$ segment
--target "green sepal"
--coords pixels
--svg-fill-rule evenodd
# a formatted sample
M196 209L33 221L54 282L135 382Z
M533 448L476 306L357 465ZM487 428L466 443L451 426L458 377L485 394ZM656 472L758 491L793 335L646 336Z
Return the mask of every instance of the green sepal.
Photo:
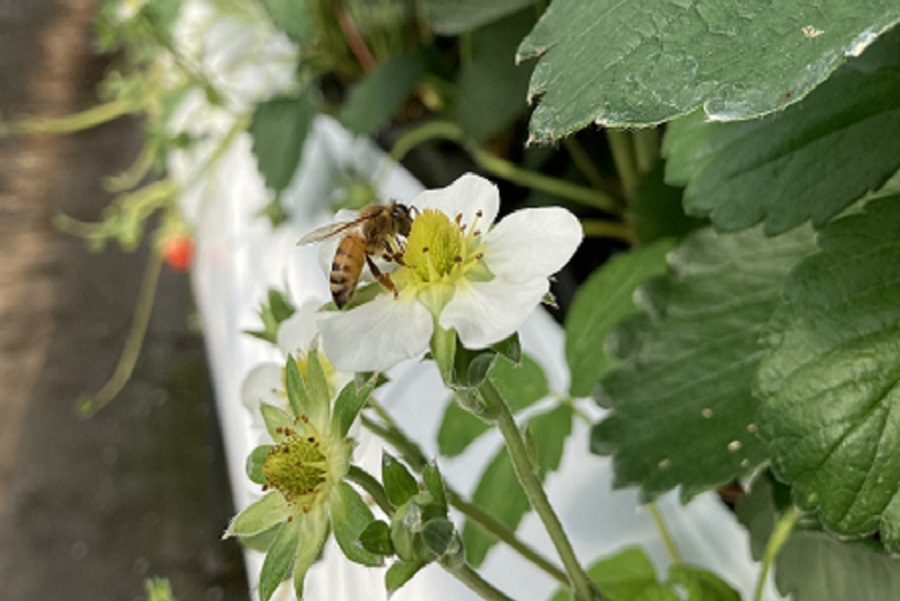
M261 403L260 410L268 433L273 440L277 443L284 441L287 437L286 432L295 428L295 418L291 416L283 410L267 403Z
M386 522L379 520L375 520L369 524L359 537L359 541L363 548L374 554L384 556L389 556L394 554L394 550L390 535L390 527Z
M342 389L334 403L332 422L334 428L342 437L347 435L360 410L364 407L370 395L378 384L379 374L374 374L362 386L357 379L350 382Z
M411 497L415 495L419 492L416 480L403 464L387 452L384 452L382 456L382 478L385 491L390 501L395 507L399 507L407 503Z
M389 594L399 589L415 575L427 563L421 562L411 562L398 560L390 566L385 575L385 585Z
M517 331L510 336L493 345L489 348L508 359L515 364L519 364L523 357L521 345Z
M296 553L299 545L300 520L285 521L280 528L267 552L260 575L259 592L261 601L268 601L281 582L285 580L294 562Z
M234 536L246 537L258 534L271 528L276 524L285 520L294 510L279 491L271 491L259 500L249 506L233 518L222 538Z
M392 518L390 528L391 542L398 557L407 562L417 562L422 560L417 555L415 548L415 533L420 531L422 527L421 509L415 503L408 503L399 507Z
M357 491L344 481L338 485L337 496L332 498L331 507L332 525L335 539L346 557L357 564L373 567L382 565L382 558L378 555L372 553L358 544L361 535L374 519L371 511Z
M266 479L262 471L262 466L270 451L274 445L259 445L248 456L246 462L246 472L249 479L253 482L261 485L266 484Z
M307 353L307 364L306 383L310 406L310 418L316 424L327 424L330 417L330 404L332 395L327 379L320 361L318 350L314 348Z
M239 538L239 542L245 547L261 553L265 553L272 543L280 527L280 523L258 534Z
M286 361L285 370L285 380L286 390L291 408L294 414L298 417L309 414L309 398L305 382L295 359L290 355Z
M324 543L327 537L329 523L324 510L315 514L311 513L303 516L299 536L300 542L295 559L293 573L293 586L297 599L303 599L303 588L306 574L311 565L319 558Z
M448 385L454 381L454 374L455 356L457 349L457 337L454 329L444 330L435 322L430 345L431 355L437 364L439 371L445 384Z
M422 474L425 487L432 497L435 503L446 512L448 508L445 488L442 476L436 463L432 462L425 466Z
M438 556L442 556L448 549L452 541L455 530L454 524L445 518L432 519L425 523L422 532L422 539L428 549Z

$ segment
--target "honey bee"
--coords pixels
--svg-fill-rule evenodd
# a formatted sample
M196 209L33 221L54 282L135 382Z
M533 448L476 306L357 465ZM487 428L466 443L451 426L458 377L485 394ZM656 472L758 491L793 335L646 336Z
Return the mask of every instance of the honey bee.
M370 271L376 280L396 295L397 291L388 274L382 273L373 260L373 256L380 256L387 262L393 261L402 264L404 247L402 239L410 234L413 217L409 206L393 201L384 205L377 204L364 207L354 220L333 223L316 229L305 235L298 241L298 246L321 241L342 235L331 265L330 278L330 288L333 299L338 308L342 308L351 300L360 278L364 261L368 264Z

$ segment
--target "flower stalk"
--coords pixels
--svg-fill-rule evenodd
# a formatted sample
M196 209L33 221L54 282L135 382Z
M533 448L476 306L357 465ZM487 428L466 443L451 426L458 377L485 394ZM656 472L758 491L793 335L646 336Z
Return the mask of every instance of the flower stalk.
M601 190L593 189L522 168L511 162L491 154L467 137L459 126L451 122L438 121L426 123L406 133L396 141L391 152L391 158L398 162L416 146L432 140L446 140L458 143L466 150L480 167L492 175L502 178L522 186L538 190L593 208L613 214L618 214L622 211L619 203L611 196Z
M92 396L82 395L78 399L76 408L80 416L89 417L97 413L118 395L130 379L138 359L148 327L154 304L164 256L157 252L150 252L132 322L125 345L113 374L100 390Z
M520 431L506 402L490 381L486 378L478 388L485 403L497 414L496 423L504 439L518 479L558 552L568 575L575 598L579 601L593 601L599 598L592 584L577 558L559 519L552 507L540 481L533 468L529 454Z
M132 101L116 100L89 108L83 111L59 117L34 117L4 124L0 122L0 138L11 135L48 134L69 134L89 129L131 113L137 112L141 108Z
M790 507L780 518L776 523L770 536L763 554L760 571L755 588L753 599L755 601L762 601L764 587L772 564L776 556L789 537L795 526L801 514L793 507Z

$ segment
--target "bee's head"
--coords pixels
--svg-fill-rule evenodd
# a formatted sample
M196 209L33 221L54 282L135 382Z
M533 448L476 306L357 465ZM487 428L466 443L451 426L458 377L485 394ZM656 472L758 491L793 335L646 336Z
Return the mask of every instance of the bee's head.
M391 215L398 225L398 231L404 237L409 235L412 226L413 214L415 207L410 207L402 203L394 202L391 208Z

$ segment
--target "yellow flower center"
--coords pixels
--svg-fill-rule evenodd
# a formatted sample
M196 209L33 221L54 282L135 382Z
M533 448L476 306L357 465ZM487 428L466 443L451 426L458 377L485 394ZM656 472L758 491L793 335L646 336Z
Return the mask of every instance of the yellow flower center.
M308 511L317 502L319 495L327 481L327 458L322 452L315 436L304 437L295 435L271 449L262 466L262 472L266 478L267 486L279 490L289 502L298 504L304 511Z
M484 245L481 232L478 228L478 221L481 217L481 211L477 211L475 220L470 224L463 224L461 214L452 221L444 212L426 208L415 217L407 241L403 259L403 266L391 275L401 293L409 294L407 290L413 291L436 317L452 296L455 287L461 280L486 281L493 277L482 261Z

